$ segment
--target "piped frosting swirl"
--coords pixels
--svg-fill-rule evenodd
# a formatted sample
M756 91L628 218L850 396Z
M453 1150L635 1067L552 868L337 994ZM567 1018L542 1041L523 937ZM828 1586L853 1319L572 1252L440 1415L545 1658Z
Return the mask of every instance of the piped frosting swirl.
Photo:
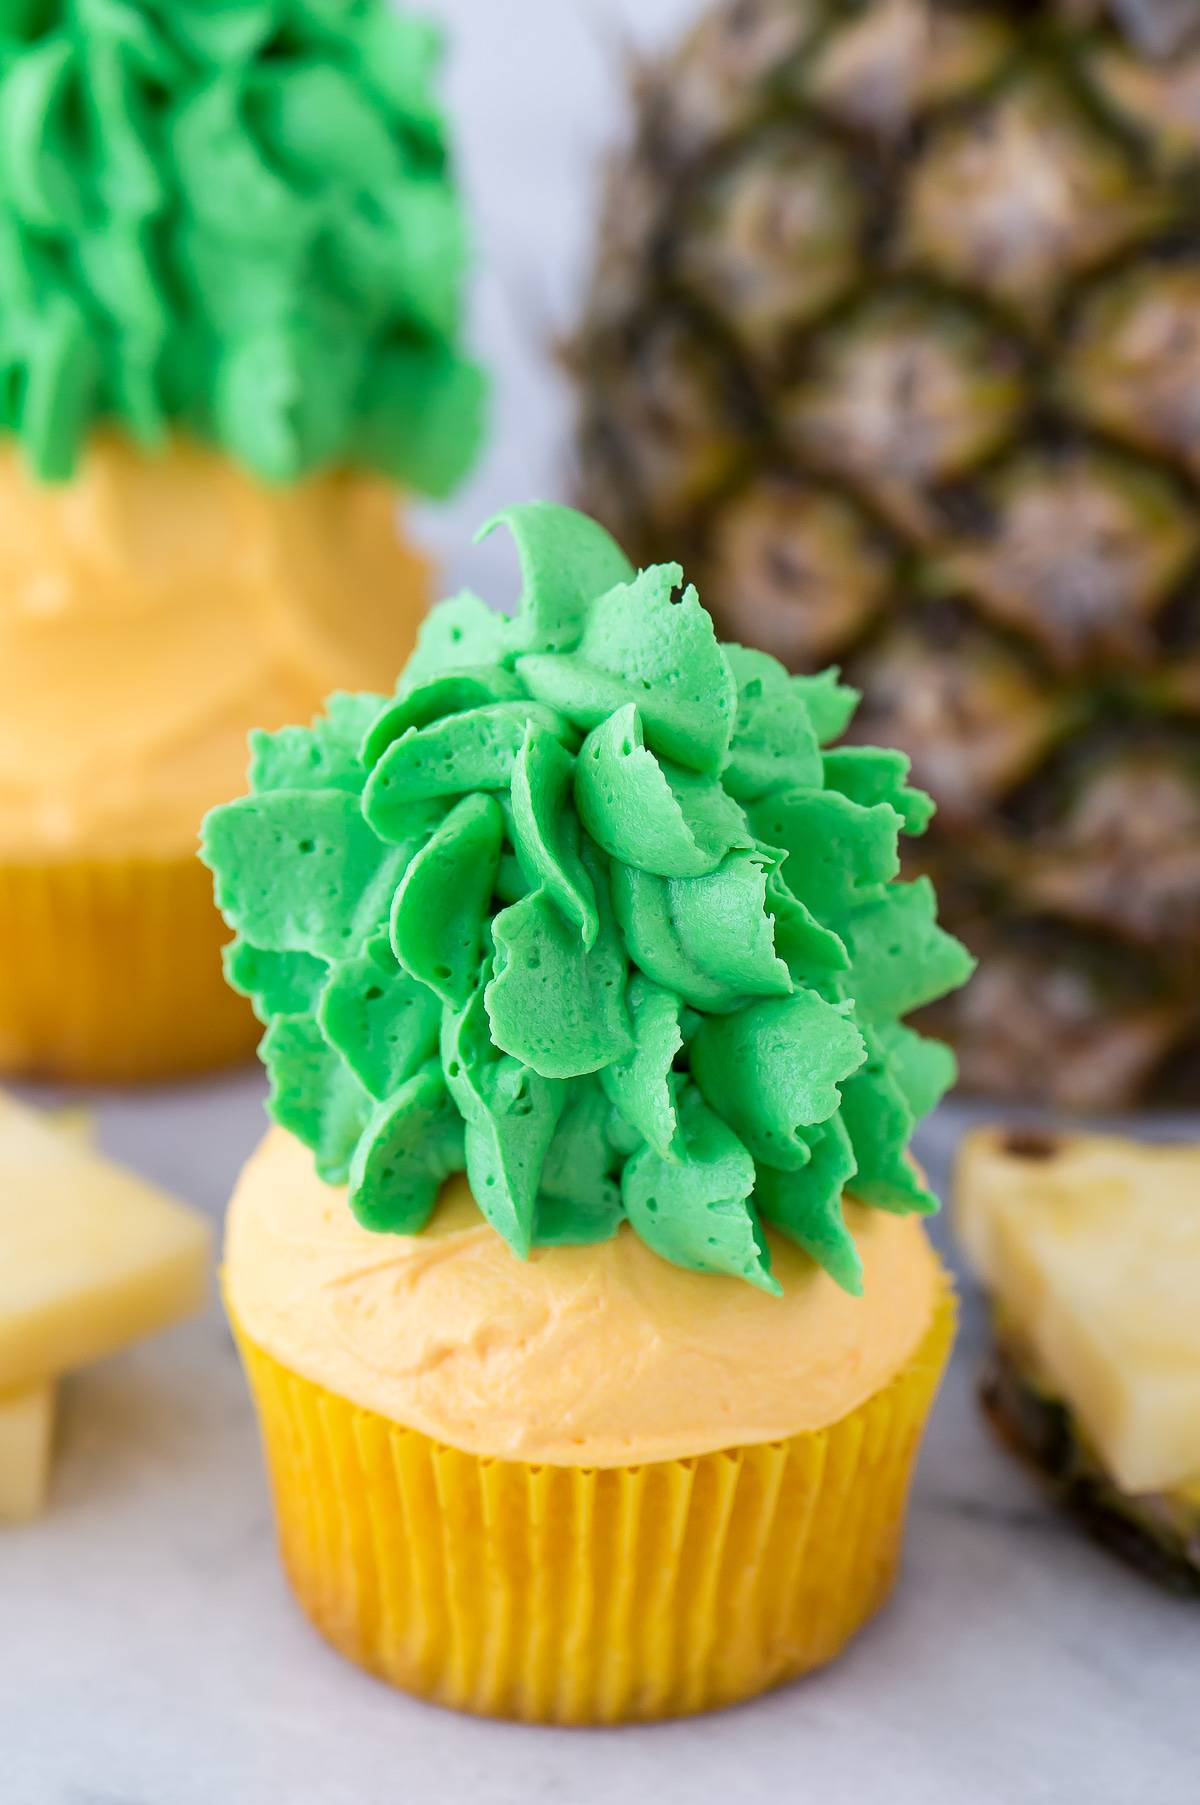
M357 463L433 495L448 492L469 464L479 435L482 377L458 347L466 248L461 206L450 172L443 117L434 89L439 37L430 25L380 0L240 0L219 7L181 0L49 0L48 5L6 7L0 41L0 425L18 435L32 468L46 481L68 477L94 424L116 424L140 445L160 445L171 422L191 430L267 480L290 481L320 466Z
M607 1240L624 1220L664 1259L775 1289L763 1220L793 1239L849 1291L861 1286L860 1263L842 1211L844 1193L888 1212L923 1213L937 1207L905 1153L915 1123L953 1080L949 1051L903 1025L902 1016L964 981L971 959L937 924L931 886L897 881L899 831L920 832L932 811L896 751L835 746L857 699L832 673L794 678L768 655L717 642L710 619L675 565L635 572L601 528L564 508L538 502L506 513L524 575L521 607L509 621L466 593L434 610L394 697L338 696L314 726L254 737L250 794L209 814L203 839L220 906L237 933L228 972L268 1025L262 1046L274 1118L312 1149L322 1178L347 1185L357 1220L375 1230L415 1234L429 1221L443 1180L464 1169L483 1215L513 1250Z

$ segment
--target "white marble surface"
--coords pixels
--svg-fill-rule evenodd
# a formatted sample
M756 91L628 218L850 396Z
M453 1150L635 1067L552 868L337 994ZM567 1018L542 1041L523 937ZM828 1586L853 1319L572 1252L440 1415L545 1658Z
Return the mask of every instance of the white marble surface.
M51 1510L33 1527L0 1532L0 1798L4 1805L472 1805L738 1804L770 1798L850 1805L1195 1805L1200 1796L1200 1618L1195 1607L1162 1596L1077 1536L984 1434L971 1395L983 1321L968 1293L963 1334L931 1424L915 1488L903 1580L890 1606L832 1670L759 1701L703 1720L613 1732L558 1732L476 1722L414 1703L362 1676L323 1645L294 1608L278 1569L250 1407L216 1300L203 1318L68 1383ZM260 1081L250 1073L210 1083L97 1101L103 1145L219 1216L237 1167L260 1131ZM929 1126L920 1149L940 1183L961 1117L955 1110Z
M968 1297L963 1336L935 1414L917 1482L904 1578L892 1605L830 1673L733 1712L684 1724L600 1733L535 1731L458 1719L395 1696L343 1664L310 1632L289 1600L276 1564L251 1412L215 1301L203 1319L75 1379L66 1388L53 1498L44 1521L0 1536L0 1805L520 1805L810 1800L831 1805L1071 1805L1196 1805L1200 1798L1200 1614L1159 1595L1074 1535L982 1433L970 1394L983 1325ZM445 0L433 8L462 29L451 81L464 126L464 168L480 220L479 340L497 369L497 436L476 480L453 507L424 525L447 559L447 588L471 580L503 596L513 568L502 542L469 549L470 530L500 504L563 489L567 414L547 354L568 318L588 235L588 198L597 152L615 129L622 53L676 27L690 0ZM219 1216L235 1171L260 1129L260 1083L248 1073L201 1085L96 1100L105 1147ZM957 1118L944 1115L922 1145L935 1175L943 1177Z

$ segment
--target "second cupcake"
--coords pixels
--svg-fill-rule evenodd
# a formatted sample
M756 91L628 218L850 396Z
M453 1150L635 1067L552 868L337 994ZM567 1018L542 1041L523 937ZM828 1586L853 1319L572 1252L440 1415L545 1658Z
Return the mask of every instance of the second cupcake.
M255 1024L220 976L221 927L193 853L202 812L242 787L247 730L308 717L331 688L386 683L409 650L428 598L425 562L396 534L395 488L443 494L463 471L477 441L481 378L459 349L458 314L465 258L461 213L432 82L437 42L429 27L379 0L338 7L75 6L54 0L7 17L0 113L5 173L0 208L0 933L0 1073L128 1080L195 1070L251 1051Z

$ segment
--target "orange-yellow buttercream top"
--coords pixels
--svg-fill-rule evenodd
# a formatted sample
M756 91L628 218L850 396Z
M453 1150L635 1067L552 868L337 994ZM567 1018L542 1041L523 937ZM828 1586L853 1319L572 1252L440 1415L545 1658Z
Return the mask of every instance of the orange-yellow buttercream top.
M783 1294L772 1298L734 1278L684 1271L659 1257L627 1227L601 1246L545 1248L520 1261L481 1217L462 1178L449 1181L429 1229L415 1236L373 1234L356 1223L342 1190L317 1178L307 1149L275 1128L246 1166L229 1208L225 1277L231 1312L248 1338L293 1371L391 1420L476 1455L580 1466L614 1466L690 1456L821 1428L843 1417L890 1380L915 1351L928 1324L943 1279L918 1220L848 1205L864 1269L864 1297L850 1296L787 1240L772 1239L773 1268Z
M247 732L308 719L332 689L388 689L410 650L426 595L425 565L398 539L392 487L371 475L339 471L278 488L260 482L214 451L179 438L161 453L145 452L112 435L96 439L71 483L47 486L28 474L14 443L0 444L0 858L12 861L77 856L172 857L190 854L205 810L245 789Z

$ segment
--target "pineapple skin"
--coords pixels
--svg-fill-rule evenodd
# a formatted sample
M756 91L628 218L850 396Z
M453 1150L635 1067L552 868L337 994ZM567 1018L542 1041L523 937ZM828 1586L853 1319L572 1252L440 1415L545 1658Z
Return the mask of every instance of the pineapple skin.
M683 560L725 636L760 645L797 670L837 661L865 695L854 733L903 748L940 811L912 866L936 877L948 922L984 960L978 978L926 1023L956 1043L966 1088L1096 1110L1159 1097L1200 1102L1200 114L1200 17L1170 2L956 0L728 0L708 13L674 55L638 77L634 143L612 168L587 312L570 348L579 390L579 496L639 561Z
M1020 1352L998 1335L979 1386L980 1406L996 1434L1038 1474L1053 1494L1092 1538L1171 1592L1200 1600L1200 1484L1164 1492L1139 1495L1125 1492L1103 1468L1066 1403L1045 1388L1023 1360Z

